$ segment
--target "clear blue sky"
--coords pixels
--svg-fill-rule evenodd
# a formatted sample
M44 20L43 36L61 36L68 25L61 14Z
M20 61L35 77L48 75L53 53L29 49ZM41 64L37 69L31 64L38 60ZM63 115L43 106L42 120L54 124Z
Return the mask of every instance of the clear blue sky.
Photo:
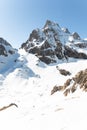
M62 27L68 27L68 29L72 32L77 31L82 38L87 38L87 0L0 0L0 37L2 37L12 44L13 47L20 47L21 43L25 42L28 38L33 29L38 28L42 28L44 25L47 19L51 20L57 23Z

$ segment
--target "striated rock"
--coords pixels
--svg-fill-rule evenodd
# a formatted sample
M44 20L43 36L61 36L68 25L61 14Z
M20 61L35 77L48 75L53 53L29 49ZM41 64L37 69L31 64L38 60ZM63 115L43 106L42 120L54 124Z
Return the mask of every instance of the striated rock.
M80 88L82 88L86 89L87 81L87 69L84 70L79 72L74 76L76 77L73 77L73 79L75 83L80 85Z
M61 86L54 86L51 92L51 95L58 91L61 91L62 90L64 95L66 96L70 93L74 93L77 89L78 87L84 91L87 92L87 69L83 70L79 72L71 79L66 80L66 81L63 86L59 87Z
M87 59L87 55L84 53L77 52L76 50L71 48L68 46L63 46L65 47L64 54L69 57L82 59Z
M58 91L59 91L63 90L63 86L54 86L51 92L51 95Z
M65 90L63 94L65 95L63 96L67 96L70 92L70 88L69 88Z
M74 83L71 88L71 92L74 93L76 91L77 87L76 83Z
M68 87L70 84L72 80L73 79L67 79L65 83L64 84L64 88Z

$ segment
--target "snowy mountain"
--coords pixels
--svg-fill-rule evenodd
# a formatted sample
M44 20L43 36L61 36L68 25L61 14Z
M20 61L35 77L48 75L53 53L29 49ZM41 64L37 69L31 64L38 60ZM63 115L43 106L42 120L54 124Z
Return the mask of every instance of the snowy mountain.
M17 50L12 47L7 41L2 38L0 40L0 123L1 121L0 128L3 130L7 130L5 129L12 130L53 130L87 130L86 120L87 106L87 101L86 103L87 95L87 40L82 40L80 36L76 32L71 34L67 28L62 28L57 24L48 20L45 25L42 29L37 29L32 31L29 38L26 42L21 45L21 49Z
M10 70L13 69L13 67L12 69L14 62L15 64L15 61L19 56L18 52L17 54L17 49L14 49L11 45L11 44L7 42L7 41L2 38L0 38L0 73L4 73L10 69Z
M0 73L3 73L9 70L10 69L11 70L13 65L15 61L19 55L17 52L17 49L14 49L11 45L11 44L7 42L7 41L2 38L0 38Z
M58 24L48 20L47 19L46 23L42 29L37 29L33 30L28 39L25 43L22 44L21 48L23 48L28 52L36 55L42 61L48 64L53 63L59 62L59 60L67 60L71 57L83 59L87 59L87 42L86 40L82 40L78 34L79 33L73 32L75 33L70 33L68 29L66 28L61 28Z
M0 38L0 57L2 55L3 56L7 56L11 54L14 54L15 52L15 51L12 47L7 41L2 38Z

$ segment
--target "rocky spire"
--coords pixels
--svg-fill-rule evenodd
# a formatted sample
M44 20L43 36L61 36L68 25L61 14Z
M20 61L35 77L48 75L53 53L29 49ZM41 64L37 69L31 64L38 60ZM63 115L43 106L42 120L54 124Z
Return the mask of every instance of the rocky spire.
M58 26L59 28L59 25L58 24L53 22L54 21L47 20L44 26L44 28L49 27Z

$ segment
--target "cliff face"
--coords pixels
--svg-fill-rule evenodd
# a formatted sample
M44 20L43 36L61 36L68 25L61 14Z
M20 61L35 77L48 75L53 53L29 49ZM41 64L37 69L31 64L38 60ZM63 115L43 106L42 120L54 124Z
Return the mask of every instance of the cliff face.
M47 19L46 23L42 29L37 29L33 30L29 37L27 41L21 45L21 48L25 49L27 52L35 54L40 60L48 64L58 62L58 60L68 60L69 57L78 58L82 58L87 59L87 56L85 52L83 51L87 49L87 41L82 40L78 34L79 33L73 32L75 33L70 33L68 29L66 28L61 28L58 24L48 20Z
M16 50L12 48L11 44L7 42L7 41L2 38L0 38L0 57L1 55L6 57L6 56L14 54Z
M19 55L17 50L12 47L10 43L8 43L5 39L1 38L0 39L0 74L3 73L4 73L9 70L12 70L13 69L13 65L18 57Z

